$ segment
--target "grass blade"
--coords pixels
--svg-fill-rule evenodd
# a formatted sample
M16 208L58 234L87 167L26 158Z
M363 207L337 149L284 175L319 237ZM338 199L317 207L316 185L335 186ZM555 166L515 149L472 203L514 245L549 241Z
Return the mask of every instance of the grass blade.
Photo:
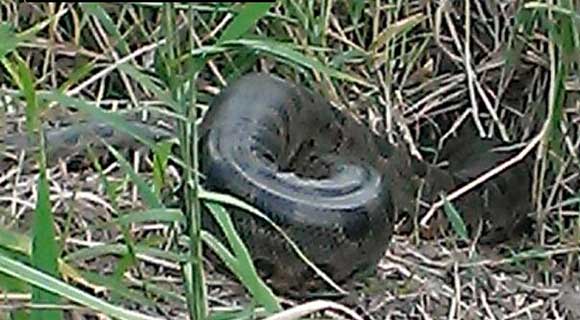
M469 239L466 226L460 214L457 210L447 199L444 195L442 196L444 203L444 212L446 213L447 217L451 223L453 230L458 234L461 239L465 241L469 241Z
M42 272L28 266L22 263L9 258L0 253L0 272L27 282L44 290L54 293L85 306L115 318L131 320L152 320L157 318L151 317L117 307L82 291Z
M238 39L250 30L256 23L260 19L267 13L274 3L274 2L266 3L246 3L243 8L239 12L235 18L227 27L219 38L217 43L220 44L226 41Z
M49 198L49 190L46 172L46 158L44 152L44 142L42 134L40 131L40 119L39 117L40 109L34 86L34 76L24 62L19 59L17 60L18 78L16 82L20 84L20 89L24 96L26 101L26 122L28 134L32 137L38 138L40 145L37 156L40 167L39 178L37 188L37 195L33 226L32 257L31 256L32 265L49 275L58 276L58 262L59 251L54 228L54 219L51 204ZM32 302L38 304L59 304L60 298L52 292L48 292L38 287L33 287L32 292ZM53 320L62 319L63 315L62 311L57 309L49 310L36 309L31 312L31 319L44 319Z
M360 77L348 74L326 66L325 64L316 59L309 57L294 49L291 45L270 40L248 39L242 39L238 40L224 41L224 46L245 46L271 54L282 59L282 61L291 65L299 65L327 74L332 77L343 80L360 84L366 87L374 88L374 86Z
M257 301L265 306L269 312L281 311L281 307L278 303L273 293L258 275L253 263L251 256L243 241L236 231L232 221L229 215L221 205L214 203L205 203L224 232L228 241L232 247L236 262L231 264L232 270L239 278Z

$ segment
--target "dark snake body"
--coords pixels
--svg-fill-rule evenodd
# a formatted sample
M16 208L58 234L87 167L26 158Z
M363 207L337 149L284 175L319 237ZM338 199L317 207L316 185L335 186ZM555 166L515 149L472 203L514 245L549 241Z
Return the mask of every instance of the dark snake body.
M354 273L374 266L387 247L393 228L393 205L389 190L389 178L385 173L380 140L366 128L337 110L321 97L305 89L275 77L263 74L249 74L235 81L216 98L205 117L201 130L200 166L207 179L204 185L208 189L238 196L257 207L282 228L314 263L338 281L346 279ZM284 287L292 284L303 286L311 272L282 237L265 222L246 213L235 212L233 220L259 267L270 271L275 285Z
M203 185L206 189L226 193L237 197L258 208L289 235L307 257L336 281L345 280L356 272L365 270L375 265L386 249L393 230L393 202L389 188L391 184L384 155L389 155L391 148L364 126L332 106L320 96L302 87L266 74L248 74L233 82L215 98L203 120L200 130L200 169L205 178ZM228 207L238 231L248 247L260 270L269 273L273 286L283 289L295 285L302 286L307 279L312 279L312 271L294 252L282 235L261 219L233 207ZM49 129L46 133L47 157L50 162L80 152L86 144L104 150L99 138L114 146L133 147L139 143L127 134L112 129L109 125L92 120L86 122L56 129ZM146 124L131 121L150 138L169 137L168 132ZM3 136L4 144L18 148L27 144L26 135ZM203 222L211 231L220 231L206 213Z
M200 169L205 178L203 185L206 189L236 196L257 208L283 229L312 261L335 280L339 282L376 265L387 247L393 231L395 207L403 211L415 212L416 179L419 175L425 179L426 200L431 202L437 200L441 191L451 190L488 170L507 157L491 151L493 145L474 143L470 137L449 152L449 168L445 170L417 162L401 147L394 148L350 116L331 106L327 100L303 87L266 74L248 74L231 83L214 99L200 126ZM483 219L491 224L490 240L509 238L529 210L529 177L526 165L522 164L469 193L457 202L468 224L475 227ZM312 279L313 272L296 254L285 239L266 222L233 206L228 206L235 226L248 247L259 269L269 274L273 286L282 290L307 288L304 282ZM87 145L101 147L98 137L115 146L136 147L139 143L128 135L114 130L108 125L92 120L87 122L62 128L48 130L46 134L47 158L51 161L78 153ZM154 126L132 121L132 125L152 139L171 137L172 133ZM25 149L27 144L25 135L0 136L4 145ZM219 229L209 214L204 214L203 226L219 234ZM521 184L522 188L512 188L513 182Z

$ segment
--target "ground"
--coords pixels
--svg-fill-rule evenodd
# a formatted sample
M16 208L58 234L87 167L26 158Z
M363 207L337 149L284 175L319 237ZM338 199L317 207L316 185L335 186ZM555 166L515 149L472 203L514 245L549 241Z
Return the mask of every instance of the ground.
M241 34L221 47L217 41L244 6L225 4L195 4L191 14L186 7L168 8L150 4L85 5L2 2L0 38L9 45L0 48L0 104L3 114L2 131L24 131L24 106L30 103L25 88L26 78L17 66L21 60L34 77L36 94L58 89L70 96L93 102L107 111L141 106L162 107L166 100L149 81L173 90L181 78L163 69L163 46L169 43L178 54L188 51L188 40L210 53L194 84L198 90L197 106L202 112L227 82L250 70L273 72L320 92L344 112L351 112L376 133L391 142L407 146L412 154L430 162L453 133L469 126L474 138L495 138L521 152L507 161L531 159L532 229L490 247L478 242L474 232L468 241L460 241L455 228L427 228L423 223L427 209L416 218L417 229L408 230L413 217L400 216L394 237L374 275L355 286L350 297L332 301L284 299L288 319L298 317L290 312L322 308L316 316L373 319L570 319L580 318L579 243L580 227L578 183L580 139L579 8L568 1L541 2L495 1L328 2L285 1L269 6L265 15L257 8L248 34ZM187 232L170 223L151 221L135 222L123 228L117 218L149 207L119 162L108 155L100 172L84 158L51 164L48 171L51 203L63 261L89 273L77 276L67 273L68 282L115 304L161 318L186 318L187 311L179 255L187 241L180 237ZM0 164L0 195L3 230L29 236L34 229L39 177L33 163L13 161ZM213 312L250 307L252 300L236 281L212 269L212 263L206 262L208 300ZM75 120L69 109L56 107L38 112L43 125L55 127ZM150 154L125 152L142 177L156 179ZM164 168L159 199L169 195L182 177L172 163ZM137 260L132 262L127 251L127 234L131 235ZM79 307L68 315L82 317L94 312ZM1 302L10 310L20 305L16 298ZM484 172L493 180L503 162ZM3 249L14 247L4 236L0 243ZM464 184L446 192L452 199ZM471 189L477 185L476 177L464 185ZM102 186L102 172L109 181L109 188ZM348 307L354 314L343 311L334 302ZM122 290L111 282L123 279Z

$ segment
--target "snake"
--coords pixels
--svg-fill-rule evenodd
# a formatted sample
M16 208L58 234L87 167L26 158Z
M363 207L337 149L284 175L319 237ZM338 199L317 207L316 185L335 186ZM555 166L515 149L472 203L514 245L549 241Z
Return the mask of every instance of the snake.
M383 255L392 236L394 204L392 191L399 192L400 187L392 188L389 166L400 165L401 161L387 161L396 158L397 154L391 146L352 116L334 107L319 94L302 86L267 73L249 73L232 82L213 99L199 126L199 166L205 189L234 196L257 208L290 237L306 257L335 281L340 282L374 266ZM284 291L313 278L313 271L296 253L282 234L273 229L269 223L234 206L227 206L237 231L248 248L259 271L269 278L273 287ZM98 120L91 120L77 124L45 130L47 159L51 162L79 151L80 147L88 145L99 146L100 138L113 145L131 146L137 143L134 138ZM151 138L170 137L171 133L152 126L135 122L137 126ZM21 134L3 136L2 144L20 148L28 143L27 137ZM218 234L220 230L210 214L203 214L203 226Z
M252 73L239 78L224 90L213 102L201 125L200 171L207 177L205 187L211 190L238 196L257 207L285 231L311 261L336 281L341 281L372 268L384 254L392 234L394 205L388 167L392 162L386 161L393 152L390 146L353 117L335 108L319 94L280 78L262 73ZM312 276L312 271L295 253L284 238L264 221L246 214L236 213L231 217L260 269L268 271L268 276L278 288L293 285L303 286Z

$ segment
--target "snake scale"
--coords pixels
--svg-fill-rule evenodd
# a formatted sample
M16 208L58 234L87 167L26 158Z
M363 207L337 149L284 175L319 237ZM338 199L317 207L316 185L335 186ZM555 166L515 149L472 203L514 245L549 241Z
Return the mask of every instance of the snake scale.
M373 268L384 253L392 236L395 208L411 212L414 207L414 178L419 170L422 176L430 176L442 185L432 184L432 193L455 186L461 175L451 175L445 171L418 163L400 148L395 148L349 115L333 107L320 95L301 86L265 73L252 73L240 77L225 88L214 99L200 126L199 156L204 188L237 196L261 210L290 236L311 261L337 281L347 280L356 273ZM283 290L304 286L305 281L312 279L312 270L301 261L281 235L262 220L232 207L228 207L237 230L248 247L260 271L267 273L274 287ZM64 157L78 150L88 139L99 137L114 145L130 145L135 141L104 124L95 121L46 132L49 159ZM25 144L24 136L4 137L4 144L21 146ZM143 124L143 128L151 137L168 136L167 132ZM490 210L502 210L479 202L477 215L493 215ZM219 233L215 223L207 213L204 217L204 226ZM467 202L479 201L477 196L472 196ZM477 175L489 166L470 173Z

